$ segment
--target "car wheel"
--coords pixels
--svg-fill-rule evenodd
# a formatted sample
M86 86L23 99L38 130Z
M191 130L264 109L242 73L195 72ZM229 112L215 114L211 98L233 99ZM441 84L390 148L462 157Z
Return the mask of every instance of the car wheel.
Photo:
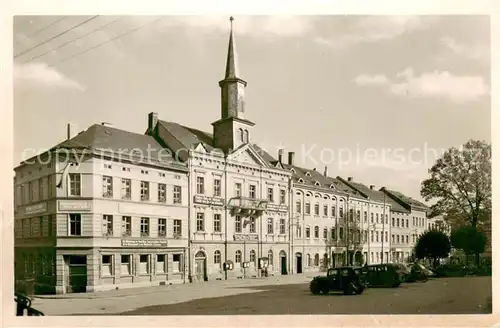
M352 295L353 293L353 288L352 284L348 284L345 288L344 291L344 295Z
M312 294L316 295L320 293L321 289L321 287L318 281L314 280L310 282L310 290Z
M328 287L323 287L321 290L322 293L326 295L327 293L328 295L329 291Z

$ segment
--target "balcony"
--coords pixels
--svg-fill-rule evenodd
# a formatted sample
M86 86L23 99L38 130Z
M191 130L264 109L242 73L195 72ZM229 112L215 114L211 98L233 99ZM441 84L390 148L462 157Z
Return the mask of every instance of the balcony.
M229 208L230 208L233 215L240 215L246 217L250 216L257 217L261 216L263 212L267 210L268 201L263 199L248 198L242 197L236 197L230 199L228 203Z

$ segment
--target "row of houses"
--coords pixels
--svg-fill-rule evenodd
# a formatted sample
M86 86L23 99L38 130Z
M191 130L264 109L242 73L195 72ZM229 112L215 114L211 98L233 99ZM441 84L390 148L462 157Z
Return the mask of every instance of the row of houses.
M148 115L148 124L144 134L131 133L105 124L96 124L74 136L68 127L68 138L46 152L25 161L15 168L14 190L15 224L15 271L17 284L34 283L38 293L90 292L122 288L257 277L271 275L301 274L343 264L368 264L407 261L418 236L431 226L426 205L397 191L365 185L351 177L330 177L326 167L323 172L297 166L294 152L270 154L252 142L254 123L246 118L244 91L247 83L239 77L233 31L231 27L225 77L219 84L221 88L221 114L210 133L160 119L154 111Z

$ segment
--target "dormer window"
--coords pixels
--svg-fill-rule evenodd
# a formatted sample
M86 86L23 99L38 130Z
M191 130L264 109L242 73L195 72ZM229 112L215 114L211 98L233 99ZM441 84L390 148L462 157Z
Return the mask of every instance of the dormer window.
M298 181L300 183L304 183L304 180L301 178L299 178Z
M330 187L330 189L335 189L335 185L333 184L331 184Z
M305 175L308 177L311 177L311 174L308 172L307 171Z
M315 186L320 186L320 184L317 180L315 183Z
M297 172L293 169L295 168L290 168L291 173L292 172L295 173Z

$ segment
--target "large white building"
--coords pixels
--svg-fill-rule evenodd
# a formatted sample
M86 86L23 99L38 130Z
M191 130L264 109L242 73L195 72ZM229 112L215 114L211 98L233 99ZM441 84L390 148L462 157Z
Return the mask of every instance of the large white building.
M100 290L176 283L199 282L218 279L249 278L266 274L299 274L309 271L319 271L330 266L401 261L407 259L415 242L412 236L421 234L426 226L425 205L413 203L399 193L367 187L351 178L330 177L326 169L321 173L314 169L301 168L294 163L294 153L289 151L287 162L281 149L276 158L252 142L255 123L249 120L252 113L245 108L244 90L248 83L241 79L237 67L234 34L231 28L224 80L218 82L221 89L221 114L212 124L212 132L205 132L173 122L163 121L154 111L148 115L148 125L144 135L129 132L98 124L59 144L43 154L22 163L15 170L15 268L18 287L33 281L38 292L59 293Z

